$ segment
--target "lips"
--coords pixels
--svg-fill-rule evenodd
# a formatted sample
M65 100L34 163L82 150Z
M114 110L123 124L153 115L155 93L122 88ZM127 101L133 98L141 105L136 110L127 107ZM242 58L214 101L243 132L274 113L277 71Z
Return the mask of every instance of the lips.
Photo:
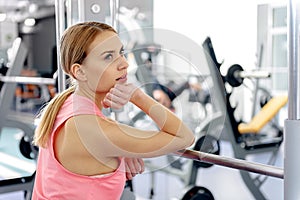
M127 78L127 74L124 74L124 75L116 79L116 81L122 80L126 80Z

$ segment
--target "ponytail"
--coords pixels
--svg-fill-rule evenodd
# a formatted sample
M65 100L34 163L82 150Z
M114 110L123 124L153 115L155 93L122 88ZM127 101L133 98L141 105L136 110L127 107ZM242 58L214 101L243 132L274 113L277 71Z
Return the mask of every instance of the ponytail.
M73 86L54 97L41 112L40 115L41 116L40 121L35 131L34 137L33 141L35 145L40 146L45 148L46 147L53 128L54 123L58 112L66 99L75 91L75 86Z
M70 68L74 63L81 64L85 58L87 54L87 50L89 46L94 40L97 35L105 31L111 31L117 33L111 26L98 22L83 22L74 25L68 28L64 33L61 39L60 50L61 67L65 73L72 76L70 72ZM40 114L40 121L35 131L34 138L34 144L42 147L46 147L50 136L52 131L56 116L67 97L71 95L75 90L75 86L73 86L54 97L43 110Z

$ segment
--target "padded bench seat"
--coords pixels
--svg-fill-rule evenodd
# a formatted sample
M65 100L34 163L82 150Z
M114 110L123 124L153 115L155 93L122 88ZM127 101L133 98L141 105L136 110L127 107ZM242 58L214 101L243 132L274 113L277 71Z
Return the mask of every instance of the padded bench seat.
M278 96L274 97L268 101L268 103L264 105L262 109L255 115L249 123L243 123L239 124L238 129L239 133L241 134L254 133L258 133L279 111L288 101L288 96Z

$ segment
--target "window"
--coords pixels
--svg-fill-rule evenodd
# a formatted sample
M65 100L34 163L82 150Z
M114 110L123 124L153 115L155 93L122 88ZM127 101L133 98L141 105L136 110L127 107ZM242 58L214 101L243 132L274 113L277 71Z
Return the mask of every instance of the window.
M287 5L280 5L264 4L262 5L258 5L258 45L262 45L264 48L262 55L264 62L262 62L261 69L266 70L271 72L271 81L268 81L267 87L274 93L286 93L288 89L288 80L287 41Z

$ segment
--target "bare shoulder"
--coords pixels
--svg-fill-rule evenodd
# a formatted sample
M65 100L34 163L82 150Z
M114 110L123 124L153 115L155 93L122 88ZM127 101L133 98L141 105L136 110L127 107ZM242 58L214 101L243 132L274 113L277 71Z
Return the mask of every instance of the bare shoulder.
M72 117L66 121L65 126L65 134L70 136L75 134L77 138L78 136L82 142L87 142L90 144L91 141L98 141L98 144L106 141L107 137L108 136L109 136L111 132L116 132L119 126L123 126L117 123L117 122L110 119L95 115L78 115Z
M87 114L85 115L80 115L74 116L67 120L66 125L68 128L80 130L80 129L77 128L84 127L85 130L94 129L96 129L98 132L98 128L100 128L102 129L108 126L117 126L118 123L115 121L109 118L99 116L97 115Z
M94 127L100 126L96 122L98 117L86 115L78 116L72 117L67 120L62 128L60 129L55 141L55 153L58 160L65 168L72 172L80 174L87 175L103 174L111 172L118 167L118 161L110 157L108 158L106 153L103 149L103 145L106 143L101 134L95 134ZM85 124L87 120L90 123Z
M99 134L99 130L103 130L103 127L106 127L107 120L105 120L101 119L101 117L94 115L78 115L69 118L60 129L56 137L56 144L72 146L85 146L83 142L87 140L92 140L96 137L100 135L94 133L98 132ZM101 143L102 140L97 141Z

